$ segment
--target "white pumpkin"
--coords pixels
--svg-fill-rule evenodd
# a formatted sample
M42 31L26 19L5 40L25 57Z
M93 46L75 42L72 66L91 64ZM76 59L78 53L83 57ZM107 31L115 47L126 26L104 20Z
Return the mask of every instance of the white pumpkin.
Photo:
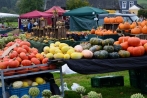
M12 84L13 86L13 88L21 88L23 86L23 82L21 81L16 81Z

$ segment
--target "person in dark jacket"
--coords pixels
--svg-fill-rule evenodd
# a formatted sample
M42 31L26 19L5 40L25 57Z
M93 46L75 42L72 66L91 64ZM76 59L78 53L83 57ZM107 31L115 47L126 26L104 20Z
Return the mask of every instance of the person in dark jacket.
M32 30L33 25L30 20L28 20L28 23L27 28L29 34Z

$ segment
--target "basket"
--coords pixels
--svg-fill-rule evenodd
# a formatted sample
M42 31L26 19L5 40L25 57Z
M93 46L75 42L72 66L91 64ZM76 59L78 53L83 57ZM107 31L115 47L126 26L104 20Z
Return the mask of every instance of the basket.
M30 86L30 87L20 88L17 89L10 87L9 90L10 97L12 95L16 95L20 98L24 95L26 94L29 95L28 92L31 87L34 87L35 86ZM42 98L42 93L41 92L45 89L51 90L50 89L50 83L45 83L47 84L44 84L36 86L35 87L38 87L40 91L40 94L35 98Z

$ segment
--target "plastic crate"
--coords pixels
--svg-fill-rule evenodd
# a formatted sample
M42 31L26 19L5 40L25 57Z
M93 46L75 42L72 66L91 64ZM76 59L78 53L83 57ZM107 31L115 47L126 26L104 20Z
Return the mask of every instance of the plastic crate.
M107 87L120 86L124 86L124 80L123 76L105 76L101 77L95 77L91 78L91 86L94 87Z
M15 89L11 87L10 86L9 91L10 97L12 95L16 95L20 98L24 95L26 94L29 95L28 92L31 87L33 87L35 86L32 86L23 88ZM41 92L45 89L49 89L50 91L50 83L45 83L47 84L44 84L36 86L35 87L38 87L40 91L40 94L36 97L34 98L42 98L42 93Z

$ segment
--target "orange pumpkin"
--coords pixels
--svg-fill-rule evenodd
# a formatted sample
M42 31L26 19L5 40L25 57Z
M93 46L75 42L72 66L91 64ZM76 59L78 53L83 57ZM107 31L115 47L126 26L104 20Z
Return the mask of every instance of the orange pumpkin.
M142 29L142 33L145 34L147 34L147 25L145 25Z
M124 42L120 44L123 50L127 50L128 46L128 42Z
M140 56L144 55L145 51L144 47L142 46L138 46L136 47L128 47L127 51L129 51L132 57L133 56Z
M24 60L20 63L24 66L29 66L33 63L29 60Z
M107 17L104 18L104 23L110 23L110 19Z
M133 29L131 29L131 33L134 34L140 34L141 32L141 30L139 26L137 26Z
M136 37L130 37L128 40L129 47L130 46L134 46L134 47L139 45L140 43L140 39Z
M31 58L31 62L36 65L40 64L41 63L39 59L35 58Z
M90 33L93 34L95 34L95 29L91 29Z
M118 41L120 42L118 43L122 43L128 41L129 37L130 36L121 36L123 37L119 37Z
M124 25L124 29L130 29L130 23L129 22L125 22Z

